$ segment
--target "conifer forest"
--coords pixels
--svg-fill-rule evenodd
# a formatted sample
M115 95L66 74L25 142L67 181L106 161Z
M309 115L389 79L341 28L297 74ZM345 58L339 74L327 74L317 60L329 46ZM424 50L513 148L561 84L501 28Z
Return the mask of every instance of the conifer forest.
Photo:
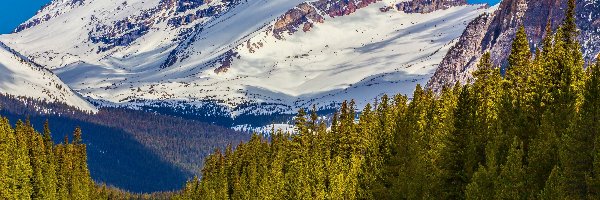
M356 108L354 101L349 100L327 121L317 114L316 109L300 110L295 118L295 132L289 132L273 129L270 135L255 134L247 141L216 150L205 159L200 175L181 184L182 190L148 194L135 194L93 181L87 166L86 145L80 141L85 131L78 128L60 144L54 144L47 123L42 133L37 132L28 121L9 122L6 118L0 119L0 199L266 199L541 199L600 199L600 62L585 63L577 37L579 33L575 20L575 1L569 1L565 19L557 30L545 37L541 45L530 44L523 26L517 32L506 67L495 66L487 52L480 60L472 82L465 84L448 84L439 94L417 85L411 98L405 95L384 96L362 108Z

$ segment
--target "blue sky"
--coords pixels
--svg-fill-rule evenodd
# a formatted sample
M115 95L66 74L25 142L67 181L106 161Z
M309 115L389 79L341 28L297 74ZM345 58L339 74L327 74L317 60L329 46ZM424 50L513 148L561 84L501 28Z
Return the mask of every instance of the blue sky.
M44 5L50 2L50 0L0 0L0 34L9 33L13 31L18 25L30 18Z
M488 3L492 4L492 5L497 3L501 1L499 0L466 0L470 3Z
M31 17L44 5L51 1L49 0L0 0L0 34L11 33L17 26ZM495 4L501 0L467 0L471 3L490 3Z

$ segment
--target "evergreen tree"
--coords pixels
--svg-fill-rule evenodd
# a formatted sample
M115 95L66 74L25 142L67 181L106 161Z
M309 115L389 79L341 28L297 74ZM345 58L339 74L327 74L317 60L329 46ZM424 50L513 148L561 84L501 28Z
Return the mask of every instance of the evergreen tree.
M517 81L517 83L513 83L518 87L519 87L517 79L526 77L524 73L530 62L532 56L524 26L521 25L516 33L515 39L513 40L511 52L508 59L508 68L506 76L508 80L512 80Z
M563 22L562 28L565 34L562 35L562 40L568 45L573 45L574 47L578 47L577 40L579 33L576 22L576 17L575 19L576 11L576 0L568 0L567 3L567 8L565 14L565 18Z
M17 180L14 173L16 173L14 165L14 156L16 145L17 147L14 131L10 126L8 119L4 118L0 118L0 199L17 199L16 195L17 193Z
M14 172L10 174L12 175L15 182L15 189L14 194L17 199L29 199L32 194L32 186L30 183L32 176L33 171L30 163L29 154L28 138L26 133L27 129L25 125L22 121L18 121L16 125L14 133L16 140L16 145L13 149L12 155L15 156L10 160L14 163L11 164L12 168L9 170Z
M520 26L512 43L512 49L508 59L509 67L507 70L503 89L505 91L501 104L505 113L501 114L504 118L500 121L505 125L503 126L504 134L508 136L507 147L511 143L510 139L514 136L518 136L520 140L524 142L525 153L527 152L531 138L535 137L536 130L534 121L530 115L532 106L533 108L531 96L534 91L531 79L535 75L534 66L531 61L531 52L524 26Z
M32 187L32 192L31 199L50 199L50 192L47 187L44 180L45 175L44 172L46 167L45 162L45 158L44 153L45 149L43 141L41 137L38 133L33 130L33 127L28 126L28 132L30 140L28 145L30 146L29 152L29 156L32 169L31 183Z
M43 140L44 152L44 166L42 169L42 174L44 174L43 179L43 184L46 185L45 195L41 198L46 199L56 199L57 184L56 169L56 162L54 152L54 143L52 139L48 120L44 124Z
M474 125L476 120L475 113L476 112L474 99L470 91L470 87L464 86L458 100L458 104L454 114L455 123L454 124L455 130L448 137L446 147L443 155L443 159L441 166L444 171L443 182L446 187L444 190L444 199L464 199L465 195L464 192L471 176L474 171L476 166L469 166L475 158L471 155L473 151L470 149L472 144L470 141L473 137L475 129Z
M584 90L584 98L581 110L580 111L580 119L578 124L579 138L581 151L579 156L581 156L580 161L582 169L588 169L587 177L587 191L590 199L595 199L600 198L600 56L599 54L595 65L591 66L588 71L589 77L586 82Z
M563 25L559 30L557 34L562 40L556 41L555 48L558 55L556 74L554 78L559 80L557 88L553 93L555 104L552 116L554 117L553 125L555 130L561 132L561 142L559 156L561 167L568 193L571 197L584 197L586 190L585 175L591 167L591 156L586 153L581 154L580 150L593 146L587 141L582 141L589 139L589 134L580 131L576 131L577 108L581 101L583 84L583 60L579 44L575 38L578 33L574 17L575 2L570 0Z
M471 181L467 186L465 191L466 199L476 199L481 200L494 199L495 197L497 184L499 183L498 178L499 171L496 160L497 149L494 143L488 143L486 150L486 165L480 165L477 171L475 172Z
M476 125L475 139L474 143L477 156L478 162L485 162L486 143L489 141L494 141L501 139L499 135L500 122L498 121L499 117L499 101L503 92L501 86L502 77L499 70L491 63L489 51L482 56L477 70L474 74L476 80L473 84L473 90L478 92L474 93L477 108L475 125Z
M550 200L558 200L569 199L566 195L566 191L563 178L564 178L561 172L562 171L559 166L555 166L552 171L545 184L545 186L539 196L539 199Z
M71 150L73 169L70 173L72 178L71 189L71 197L77 199L84 199L90 195L92 191L91 188L93 185L87 165L87 157L86 146L83 142L82 137L82 131L78 126L73 133L73 143L67 147L67 151Z
M501 166L498 182L496 186L496 199L527 199L526 190L525 167L523 162L524 158L523 146L519 139L515 138L513 143L510 148L506 163Z
M482 58L474 75L475 83L462 86L457 83L453 88L445 87L437 97L430 91L417 86L411 100L400 94L391 99L386 95L364 108L357 123L353 101L341 103L341 109L332 116L330 131L318 118L314 105L308 120L306 112L302 109L296 118L297 134L274 132L269 143L256 135L248 142L239 145L235 151L229 147L224 156L218 151L206 161L203 179L190 181L180 196L193 199L406 199L597 199L600 186L600 151L598 147L600 139L596 130L600 128L600 84L598 66L591 66L587 77L583 76L581 54L577 42L573 14L567 14L567 18L556 34L552 34L548 25L542 48L538 48L533 61L524 27L519 28L509 57L506 75L504 80L486 52ZM74 145L66 143L55 150L58 159L72 162L66 147ZM574 1L569 1L569 13L574 13Z
M570 135L565 136L565 140L564 155L562 159L564 165L565 173L568 177L570 189L573 195L583 198L587 196L591 189L586 181L587 178L593 174L595 152L598 147L596 142L599 136L600 126L600 79L599 64L594 64L588 70L588 76L583 89L583 101L579 110L579 117L576 123L576 130L572 131Z
M203 178L211 181L202 181L199 186L200 193L204 199L228 199L228 189L227 185L228 181L227 179L227 175L225 171L225 159L223 155L218 148L212 155L208 157L205 163L205 166L202 171Z

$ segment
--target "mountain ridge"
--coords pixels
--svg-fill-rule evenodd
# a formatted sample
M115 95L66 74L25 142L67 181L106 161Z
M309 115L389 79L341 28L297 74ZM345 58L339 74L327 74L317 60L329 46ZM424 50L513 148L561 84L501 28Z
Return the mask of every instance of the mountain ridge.
M34 98L42 101L57 102L63 102L78 109L89 112L97 112L97 109L72 90L65 84L52 72L31 61L26 57L15 51L0 41L0 72L2 72L0 76L0 93L7 95L12 95L18 97L25 97Z
M335 0L303 1L195 1L183 0L125 1L114 0L106 2L72 1L56 1L43 10L14 34L1 36L0 39L37 62L57 73L61 79L79 93L102 106L120 105L137 108L158 105L176 107L181 103L208 110L206 115L221 115L230 116L284 113L290 114L314 104L321 110L334 108L350 96L355 96L360 106L385 93L399 93L410 94L415 84L424 84L453 41L471 19L487 11L479 5L467 5L464 0L409 1L391 0L380 1L370 0L339 1ZM339 38L352 32L344 41L354 41L344 45ZM71 28L67 31L57 27L67 22ZM314 80L327 78L332 81L320 84ZM51 40L55 43L65 43L59 47L47 44ZM281 82L295 78L297 83ZM40 35L41 30L48 32Z

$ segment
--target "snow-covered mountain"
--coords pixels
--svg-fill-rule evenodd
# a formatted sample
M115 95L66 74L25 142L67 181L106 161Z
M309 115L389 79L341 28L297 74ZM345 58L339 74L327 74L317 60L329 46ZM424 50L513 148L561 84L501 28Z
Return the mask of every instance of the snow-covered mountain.
M253 114L292 113L299 108L316 105L321 109L336 107L342 100L355 99L360 107L382 94L411 93L416 84L425 84L433 74L440 62L469 23L478 16L491 10L482 5L466 5L466 0L229 0L55 0L31 19L19 27L14 34L0 36L0 40L35 62L53 71L71 88L89 99L107 106L122 105L133 107L170 107L196 110L201 108L205 115L230 115L235 116Z
M9 95L16 97L25 97L44 101L64 103L84 111L96 112L96 108L75 93L56 76L50 71L30 61L26 58L6 46L0 42L0 94Z

